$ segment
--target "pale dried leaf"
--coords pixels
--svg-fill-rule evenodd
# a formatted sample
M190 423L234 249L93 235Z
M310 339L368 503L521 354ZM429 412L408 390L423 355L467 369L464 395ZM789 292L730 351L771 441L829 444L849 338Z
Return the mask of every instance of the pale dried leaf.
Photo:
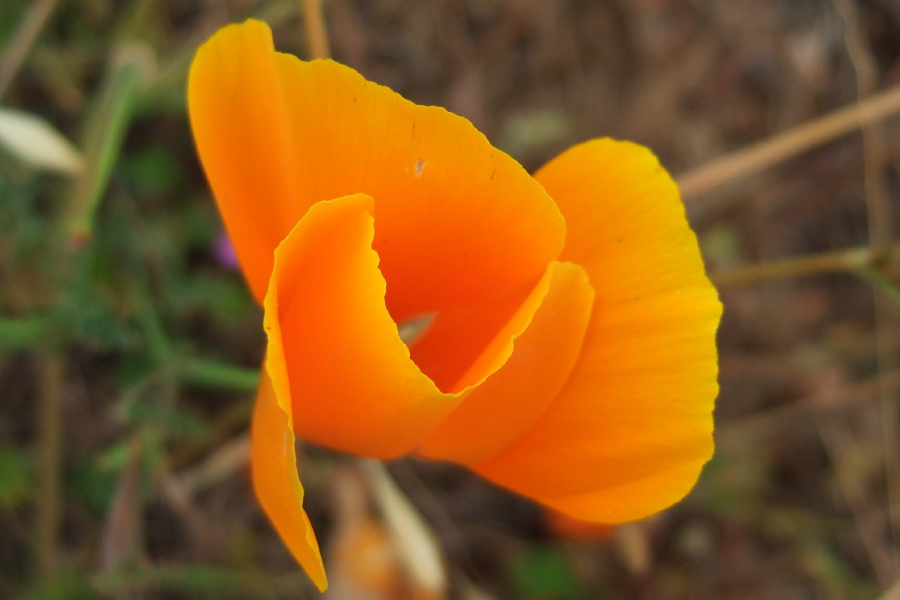
M34 167L75 175L82 170L84 162L80 153L63 135L42 118L23 111L0 108L0 145L23 161Z
M633 575L640 576L649 572L651 565L651 559L648 524L645 520L621 525L616 528L616 538L619 551L628 569Z
M457 587L460 600L496 600L496 598L482 589L478 587L466 578L460 578Z
M443 595L446 588L446 576L440 551L433 534L428 525L395 484L382 463L378 461L364 460L362 466L371 484L372 492L393 540L398 556L402 562L411 580L421 589L437 595Z

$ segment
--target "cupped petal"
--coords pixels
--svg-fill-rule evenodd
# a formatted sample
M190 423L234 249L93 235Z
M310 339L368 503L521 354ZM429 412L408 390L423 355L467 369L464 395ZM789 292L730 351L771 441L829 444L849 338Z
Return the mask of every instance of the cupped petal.
M295 449L295 440L292 428L292 409L290 403L280 403L275 394L270 377L265 368L253 412L251 438L251 471L254 488L261 505L275 528L295 558L308 574L320 591L327 589L327 580L316 538L302 505L304 492L298 477Z
M296 418L293 431L307 441L348 452L379 458L396 457L406 452L456 404L457 397L442 393L412 360L385 305L386 282L379 269L379 255L371 248L374 234L373 200L361 194L315 204L277 248L274 268L265 302L264 327L268 335L267 367L280 403L291 403Z
M459 405L425 438L416 451L421 456L458 462L464 464L477 464L497 454L528 430L557 397L578 359L594 300L595 293L583 268L575 264L554 262L550 265L545 276L521 309L528 312L530 302L540 302L527 327L515 340L511 353L502 366L478 386L471 389Z
M221 30L200 48L191 67L188 85L188 103L190 122L200 158L246 279L258 302L262 303L272 269L273 251L306 210L293 205L302 192L296 170L297 158L295 134L286 125L289 121L289 108L282 92L278 70L273 59L274 49L269 29L261 23L251 22L244 26L231 26Z
M552 396L566 378L577 356L594 295L584 272L578 265L553 263L517 312L501 328L501 342L494 340L474 367L473 384L456 394L443 394L412 360L385 305L386 283L378 267L378 255L372 248L374 225L372 198L362 194L316 203L275 250L274 268L264 303L268 343L263 382L253 418L253 483L266 512L292 552L320 588L326 586L315 540L302 507L303 492L297 477L293 449L294 433L306 440L348 452L387 459L413 450L429 432L439 431L442 419L460 403L473 402L468 411L484 400L497 416L522 400L535 407ZM465 431L453 432L453 421L438 434L436 447L448 446L454 451L443 458L481 457L494 450ZM490 434L507 436L521 415L515 415Z
M270 31L264 24L252 21L223 29L199 50L189 77L189 109L199 153L251 287L258 298L263 296L271 267L271 252L314 203L361 192L375 197L376 234L372 244L381 257L380 267L390 284L386 303L397 322L418 314L467 305L476 297L482 301L505 298L538 280L549 262L557 257L565 239L565 223L550 197L513 159L493 147L468 121L437 107L416 106L385 87L366 81L351 69L330 61L305 62L273 51Z
M378 254L370 247L374 230L371 197L357 195L315 204L276 250L275 265L266 299L264 325L269 339L266 366L280 403L289 404L299 417L293 425L296 434L309 441L360 455L391 458L414 449L424 455L467 463L482 460L499 451L539 417L562 387L577 360L595 295L582 268L571 263L551 263L541 280L462 379L467 385L454 393L442 393L414 362L384 304L386 283L378 268Z
M671 505L691 488L712 451L712 410L718 389L715 335L722 308L705 273L695 237L687 224L676 185L649 151L637 145L604 139L588 142L570 149L540 170L535 176L557 202L568 223L568 238L562 257L585 267L597 296L579 360L560 395L529 431L498 455L472 468L488 479L585 520L620 522L640 518Z
M601 523L616 523L634 519L630 518L622 519L622 515L650 515L681 500L685 493L685 482L694 482L707 460L706 456L696 460L683 462L666 470L662 470L638 479L591 492L559 497L544 497L541 501L552 508L563 513Z

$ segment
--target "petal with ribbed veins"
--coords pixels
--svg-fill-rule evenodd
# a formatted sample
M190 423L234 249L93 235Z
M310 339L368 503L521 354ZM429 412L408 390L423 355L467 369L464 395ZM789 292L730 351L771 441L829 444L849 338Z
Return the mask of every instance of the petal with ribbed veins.
M707 461L706 456L693 461L685 461L669 469L661 471L617 485L582 494L558 497L543 497L542 501L549 506L563 513L574 516L581 516L594 522L611 523L623 522L622 515L650 515L679 501L684 495L686 482L693 482Z
M635 144L596 139L570 149L541 169L535 176L556 201L567 221L568 235L562 258L584 266L598 294L579 360L558 398L528 432L498 455L472 468L490 480L586 520L618 522L641 518L674 503L690 489L712 452L712 409L718 389L715 332L722 311L716 293L705 274L696 239L687 224L676 185L649 151Z

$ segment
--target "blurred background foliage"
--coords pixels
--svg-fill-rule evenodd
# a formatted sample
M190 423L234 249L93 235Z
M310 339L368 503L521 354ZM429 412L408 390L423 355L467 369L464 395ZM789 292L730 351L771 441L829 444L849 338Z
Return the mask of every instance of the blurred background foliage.
M900 122L886 117L848 136L824 135L806 151L722 178L714 189L698 189L692 176L718 158L889 89L900 81L900 4L892 0L443 0L432 2L325 0L323 7L334 58L419 103L442 105L471 119L492 141L532 170L573 142L606 135L647 144L683 184L688 211L727 309L720 333L722 390L717 409L717 453L694 492L680 505L644 522L613 528L574 524L450 466L402 460L387 469L428 525L401 516L400 537L424 532L439 540L450 597L463 599L742 598L900 599L900 459L897 418L900 274L896 243ZM236 270L195 155L185 113L185 74L196 46L223 24L257 16L273 25L278 49L308 57L301 6L296 0L3 0L0 14L0 599L317 597L254 503L246 475L247 423L264 343L260 315ZM300 453L309 511L325 549L335 598L432 598L398 558L397 524L372 473L346 457L310 447ZM376 586L360 573L359 560L375 571Z

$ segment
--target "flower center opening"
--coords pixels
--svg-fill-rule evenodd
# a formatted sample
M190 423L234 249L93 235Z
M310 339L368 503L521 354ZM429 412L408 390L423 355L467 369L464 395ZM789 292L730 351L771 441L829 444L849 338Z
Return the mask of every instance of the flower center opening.
M450 306L426 312L420 312L397 319L400 338L409 348L411 358L421 370L443 393L456 393L480 380L496 367L494 358L503 353L512 336L521 328L515 324L524 316L528 319L536 306L532 306L520 314L523 304L535 288L535 282L531 283L500 298L492 298L485 302L477 302L464 306Z
M427 333L428 329L434 321L438 313L433 311L407 319L398 325L398 332L401 339L407 346L410 346Z

